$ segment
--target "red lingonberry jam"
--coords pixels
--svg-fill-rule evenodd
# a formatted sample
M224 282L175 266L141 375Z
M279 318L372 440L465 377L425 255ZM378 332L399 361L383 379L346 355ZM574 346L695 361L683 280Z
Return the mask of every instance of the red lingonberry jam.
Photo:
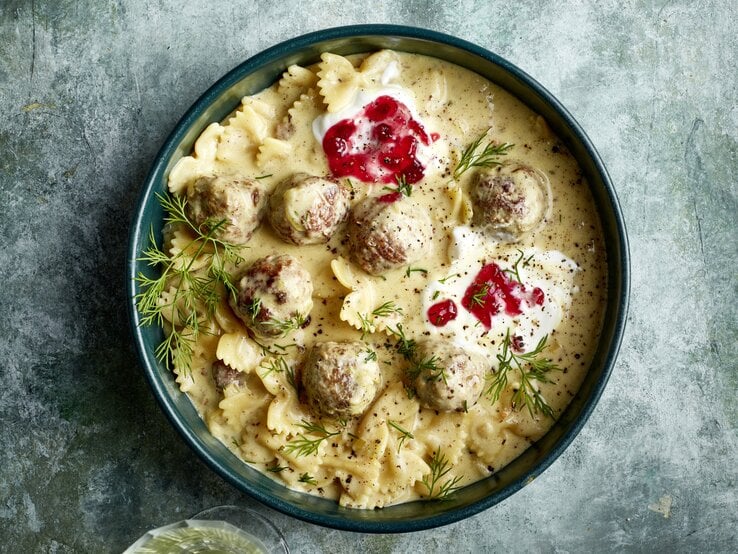
M434 304L430 307L427 312L428 319L432 325L439 327L446 325L450 321L454 320L457 316L457 307L453 300L447 299Z
M543 305L545 298L544 292L538 286L528 293L525 286L512 278L495 263L490 263L483 266L471 284L467 289L462 299L462 306L475 316L487 329L491 328L492 317L504 310L506 314L513 316L520 315L525 306Z
M537 287L532 290L531 294L531 298L533 302L537 305L543 305L545 298L544 292L539 288Z
M392 203L401 199L402 195L400 192L392 192L380 196L376 199L380 202L387 203Z
M338 177L350 176L366 182L394 183L402 177L409 184L416 183L423 178L425 169L417 156L419 144L428 145L440 137L436 132L429 136L420 122L413 118L409 108L403 103L386 94L366 105L355 118L342 120L330 127L323 138L323 146L331 172ZM400 198L386 195L388 203Z
M523 337L519 335L513 335L511 342L512 349L517 352L523 352L525 348Z

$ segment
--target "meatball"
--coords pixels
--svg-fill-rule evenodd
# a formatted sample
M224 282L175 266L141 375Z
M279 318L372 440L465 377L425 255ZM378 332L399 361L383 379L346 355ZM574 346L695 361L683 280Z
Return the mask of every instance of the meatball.
M322 415L332 417L346 417L361 414L373 400L381 381L381 372L376 360L367 355L367 346L361 342L324 342L313 345L306 358L302 371L301 379L308 403L314 410Z
M465 411L476 403L483 391L485 379L485 364L483 360L450 343L438 341L426 341L418 345L417 356L419 371L414 381L415 390L422 406L439 411Z
M298 245L324 243L329 240L346 217L349 209L349 190L332 179L311 176L304 174L298 174L280 184L270 198L268 216L271 224L275 231L284 241Z
M429 215L423 207L413 200L406 198L393 202L386 202L373 198L367 198L355 206L351 213L347 232L352 258L362 269L373 275L379 275L389 270L413 263L428 255L433 231Z
M236 280L237 294L235 298L231 297L230 302L235 313L251 331L260 336L269 337L283 336L309 323L309 313L312 308L312 299L313 287L310 275L297 259L289 255L271 255L254 261Z
M550 185L544 173L528 166L513 162L480 171L471 191L471 195L474 208L473 223L484 228L497 238L514 242L520 240L525 234L538 228L549 214L551 205Z
M188 187L186 211L189 218L204 232L208 232L213 225L225 220L216 232L218 238L225 241L240 244L246 243L258 227L266 206L267 195L262 185L257 181L235 176L206 176L198 179Z
M221 392L231 384L235 384L238 386L242 386L245 382L245 374L234 369L227 365L221 360L216 360L212 365L211 372L217 391Z

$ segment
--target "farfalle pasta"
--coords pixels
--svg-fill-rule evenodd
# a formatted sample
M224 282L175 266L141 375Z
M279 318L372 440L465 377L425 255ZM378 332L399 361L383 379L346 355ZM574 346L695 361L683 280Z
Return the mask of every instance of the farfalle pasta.
M303 91L316 85L318 80L317 75L309 69L296 65L291 65L283 74L278 84L278 92L285 100L288 103L295 101Z
M170 173L168 181L168 190L173 194L182 194L190 182L198 176L207 175L213 172L213 168L223 135L225 131L224 127L217 123L211 123L196 141L193 154L180 159Z
M159 280L144 281L148 291L138 302L142 313L163 319L167 341L161 347L181 389L188 394L212 433L246 463L294 490L333 499L347 508L374 509L397 503L450 497L460 488L497 472L542 436L566 407L582 381L596 348L607 290L602 232L581 171L562 143L535 114L499 87L464 69L432 58L389 50L346 57L328 52L312 67L289 66L275 85L245 99L224 121L211 123L169 174L169 220L162 254L147 252L148 258L167 267Z
M318 74L319 80L317 84L328 112L336 112L350 103L361 84L360 75L351 62L344 57L325 52L321 57Z
M258 148L258 152L256 158L257 166L262 169L266 169L275 164L279 164L289 157L292 151L292 145L286 141L270 137L266 137Z
M260 352L259 348L244 334L239 332L231 333L226 332L219 337L217 345L216 357L231 368L243 373L249 373L255 370L263 360L263 356Z

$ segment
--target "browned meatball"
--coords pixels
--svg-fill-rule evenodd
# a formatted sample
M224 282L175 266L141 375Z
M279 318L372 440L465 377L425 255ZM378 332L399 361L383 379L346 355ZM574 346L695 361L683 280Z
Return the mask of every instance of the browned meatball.
M361 342L325 342L315 344L309 352L302 370L302 382L309 405L320 414L331 417L351 416L361 414L367 408L374 398L381 381L381 374L377 361L368 355L366 345Z
M280 184L270 198L268 215L271 224L275 231L284 241L298 245L324 243L329 240L346 217L350 206L348 189L331 179L302 174L298 174Z
M224 221L216 232L218 238L232 243L243 244L247 242L259 225L266 206L267 196L263 187L258 181L234 176L206 176L198 179L188 187L186 211L189 218L204 232L208 232L215 224Z
M237 315L256 334L267 337L283 336L309 323L309 314L313 304L312 299L313 286L309 272L303 268L297 259L289 255L271 255L257 260L242 273L236 282L238 293L236 299L230 298L231 305Z
M420 371L414 381L415 390L422 406L439 411L465 411L476 403L484 389L485 365L483 360L450 343L438 341L426 341L418 345L416 362Z
M482 227L501 240L516 241L526 234L538 228L549 214L551 202L550 185L546 176L542 172L520 163L513 162L480 171L477 175L471 194L474 209L473 216L473 223Z
M353 208L348 225L348 236L352 259L369 274L378 275L390 270L411 264L428 255L431 245L432 225L427 211L410 197L393 202L386 202L373 198L367 198Z
M244 384L246 375L232 368L220 360L216 360L212 365L211 373L217 390L221 392L228 386L231 384L235 384L240 387Z

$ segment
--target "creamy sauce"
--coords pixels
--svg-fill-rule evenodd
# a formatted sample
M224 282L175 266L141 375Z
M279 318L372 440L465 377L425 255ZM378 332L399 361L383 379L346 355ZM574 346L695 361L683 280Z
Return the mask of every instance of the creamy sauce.
M553 420L511 407L515 378L495 404L483 395L467 412L438 413L421 407L402 387L407 364L397 352L393 332L399 322L409 338L439 338L487 358L492 371L508 328L524 350L531 350L544 337L549 337L545 354L563 369L538 387L556 416L564 410L585 377L597 344L606 296L605 253L601 229L589 190L576 162L542 119L499 87L473 73L443 61L422 56L384 51L371 56L325 57L323 63L309 69L292 67L277 84L245 100L223 124L211 124L197 141L193 155L182 159L170 175L169 190L178 195L198 176L233 173L259 179L270 189L299 171L317 176L331 174L321 143L334 125L355 116L369 103L387 94L401 100L432 139L418 152L424 175L412 185L412 198L427 209L433 223L433 239L422 261L374 278L352 264L342 229L326 244L295 246L281 241L265 220L244 251L245 264L271 253L287 253L299 258L312 277L314 291L310 325L284 338L258 345L223 301L216 313L214 334L200 336L192 373L177 371L180 387L186 391L213 433L245 461L291 488L335 499L348 507L371 508L428 497L429 461L434 452L442 451L452 468L442 481L458 477L462 486L484 478L504 467L547 431ZM469 193L474 171L452 179L462 149L487 130L494 142L515 144L508 156L543 172L551 183L552 209L543 227L515 244L497 242L472 226ZM384 379L373 405L361 416L342 422L323 420L326 430L336 434L321 443L314 454L298 455L287 447L301 438L316 439L300 422L318 422L291 385L288 373L271 363L281 357L290 369L299 368L304 350L317 341L363 340L377 355ZM482 323L464 299L484 265L494 263L502 270L512 270L520 256L529 262L516 266L527 297L519 310L500 310ZM243 384L217 392L209 369L216 357L244 374ZM374 184L351 179L353 205L365 197L387 195L385 178ZM430 319L433 307L442 302L455 313L441 325ZM389 301L402 310L374 317L372 311ZM398 427L413 435L402 440Z

